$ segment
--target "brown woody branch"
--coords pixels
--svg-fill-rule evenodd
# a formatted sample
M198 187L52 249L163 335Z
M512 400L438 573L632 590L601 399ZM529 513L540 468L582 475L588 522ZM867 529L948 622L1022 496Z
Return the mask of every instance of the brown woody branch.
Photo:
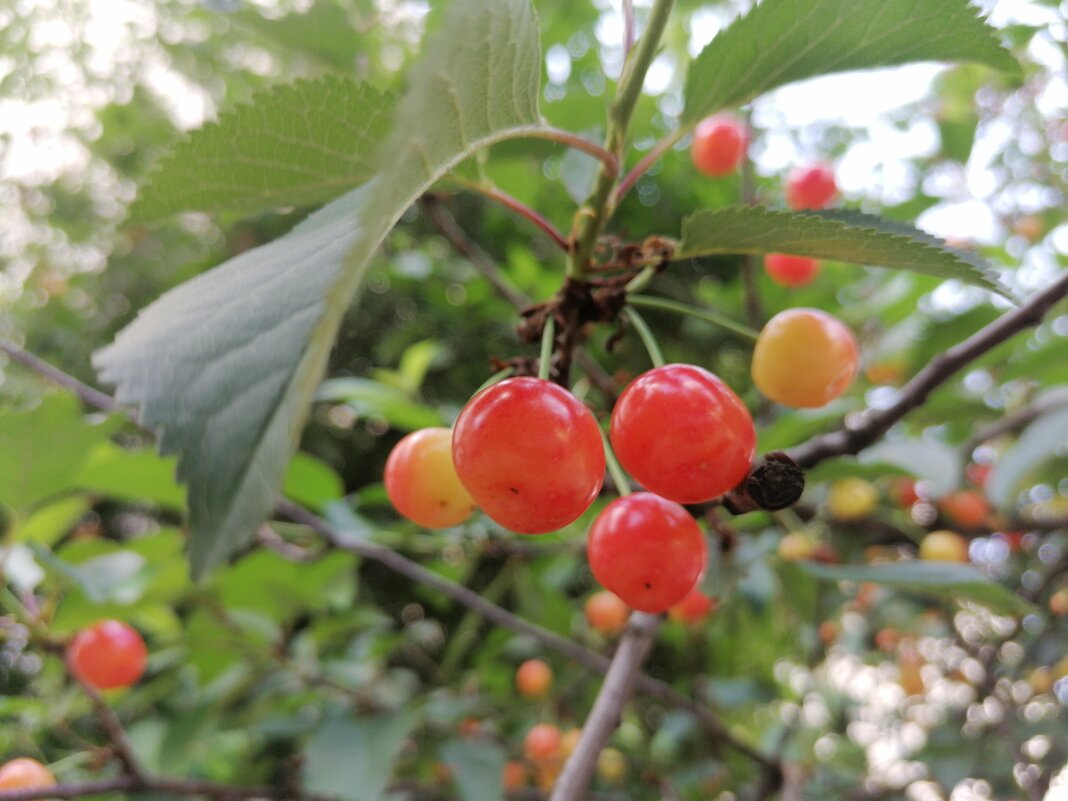
M1049 286L1033 295L1022 305L1006 313L970 337L935 357L900 389L897 401L885 409L868 409L836 431L816 436L787 452L800 467L809 468L829 458L857 453L875 442L895 423L913 409L923 404L931 392L968 364L1025 329L1038 325L1053 306L1068 295L1068 270Z

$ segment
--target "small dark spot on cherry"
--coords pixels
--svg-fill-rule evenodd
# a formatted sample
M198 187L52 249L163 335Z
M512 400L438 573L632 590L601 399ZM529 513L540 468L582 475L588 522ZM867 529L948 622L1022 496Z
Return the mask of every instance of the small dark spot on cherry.
M652 589L652 586L650 582L645 582L644 587L648 590Z
M511 487L510 492L517 495L520 494L519 488Z

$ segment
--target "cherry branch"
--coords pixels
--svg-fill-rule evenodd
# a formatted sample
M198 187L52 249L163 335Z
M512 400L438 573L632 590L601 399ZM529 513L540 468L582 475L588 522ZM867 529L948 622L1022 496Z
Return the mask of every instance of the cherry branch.
M1023 330L1038 325L1053 306L1068 295L1068 270L1049 286L1033 295L1022 305L1005 313L975 334L935 357L900 389L896 402L883 409L868 409L836 431L818 435L786 452L801 468L809 468L831 457L858 453L876 441L895 423L913 409L923 404L931 392L968 364Z
M128 776L134 779L144 781L147 775L142 767L131 742L120 720L98 691L72 672L68 671L90 699L96 714L111 744L115 756Z
M0 351L12 359L57 385L65 388L74 393L88 405L106 412L118 412L127 413L112 397L91 387L11 342L0 340Z
M676 129L656 143L644 157L621 180L612 195L609 208L615 209L624 197L638 180L643 175L666 153L679 141L686 132L686 129Z
M580 740L564 767L552 790L550 801L579 801L583 799L595 769L597 760L609 737L619 724L621 710L629 698L660 623L658 616L637 612L631 615L626 632L621 641L592 708L583 726Z
M549 140L586 153L601 161L604 170L614 178L619 172L619 161L615 154L603 147L577 134L561 129L550 127L545 128L535 128L525 132L528 137Z
M545 217L534 209L521 202L516 198L494 187L479 183L464 181L456 181L462 188L475 192L497 203L529 221L541 230L563 251L567 252L570 247L569 243L562 233ZM435 211L433 206L427 207L427 201L437 201L436 196L429 194L423 196L423 204L433 219ZM441 227L440 223L435 219L436 223Z
M961 448L962 452L969 455L973 449L984 442L1007 433L1011 433L1021 430L1037 418L1051 411L1068 405L1068 388L1063 387L1051 391L1041 398L1027 405L1022 407L976 432Z

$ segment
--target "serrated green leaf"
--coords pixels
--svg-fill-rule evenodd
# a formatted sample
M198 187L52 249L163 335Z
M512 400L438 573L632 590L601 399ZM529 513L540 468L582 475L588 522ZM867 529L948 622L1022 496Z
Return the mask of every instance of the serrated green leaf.
M370 417L380 417L394 427L404 431L412 431L423 428L443 425L442 416L432 408L414 401L403 391L372 380L360 378L340 378L324 381L317 394L317 400L344 402L361 416Z
M120 401L139 407L141 423L159 432L161 453L179 455L178 478L189 487L190 557L194 574L199 577L245 545L273 505L344 312L359 287L371 257L399 217L428 187L476 150L540 127L537 106L540 70L537 22L528 0L507 0L489 5L474 0L461 0L448 8L442 30L427 44L424 57L409 77L409 91L398 106L392 134L375 160L382 167L378 177L313 214L282 239L245 253L169 292L149 307L94 359L103 380L116 385Z
M175 144L148 175L131 210L131 218L138 222L150 221L181 211L234 211L252 213L282 206L318 204L366 182L379 167L373 155L388 131L392 98L369 85L339 76L327 76L276 86L254 94L249 102L240 104L222 114L218 120L192 132Z
M304 749L305 785L310 792L328 795L347 801L381 801L408 733L415 721L409 712L357 718L339 717L329 718L317 727Z
M993 30L984 24L966 0L764 0L718 35L692 62L687 74L682 122L692 124L717 110L740 105L773 88L822 74L903 64L918 61L975 61L1004 71L1018 72L1018 64L999 43Z
M1025 478L1068 444L1068 409L1061 408L1050 412L1033 421L1023 432L1011 448L995 462L985 485L985 491L992 502L999 507L1009 507Z
M797 566L814 577L829 581L872 582L923 595L957 601L965 599L985 606L995 613L1015 615L1023 615L1034 612L1034 606L1002 585L988 578L974 566L956 563L921 561L904 561L887 564L863 565L828 565L812 562L800 562Z
M679 258L719 254L762 254L778 252L909 271L944 278L953 278L1011 297L978 257L948 247L932 236L908 225L853 211L791 212L752 206L740 206L719 210L702 210L688 217L683 223L682 240L674 257Z

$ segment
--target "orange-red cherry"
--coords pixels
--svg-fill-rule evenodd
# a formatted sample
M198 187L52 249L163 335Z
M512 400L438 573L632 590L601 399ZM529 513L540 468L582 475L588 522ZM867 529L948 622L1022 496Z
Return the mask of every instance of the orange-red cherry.
M104 620L82 630L74 638L67 649L67 659L70 670L85 683L95 688L104 690L131 686L139 680L145 671L147 660L147 650L143 639L138 631L124 622L113 620Z
M457 525L467 519L475 509L474 502L457 475L452 456L452 430L438 427L420 430L408 434L395 445L387 460L384 473L384 481L387 494L397 511L405 517L422 526L434 529Z
M748 131L745 125L729 115L715 115L705 119L697 125L694 133L691 154L693 164L698 171L711 177L723 177L736 171L744 158L749 138Z
M517 533L534 534L555 531L579 518L600 492L605 470L605 454L598 425L591 412L569 392L551 382L528 376L504 380L475 395L460 413L453 430L453 458L460 481L486 514L501 525Z
M789 207L796 210L809 209L822 209L828 207L837 195L837 186L833 170L825 165L812 165L793 170L788 177L786 187L786 200Z
M587 554L591 570L598 581L632 608L649 613L663 612L683 600L696 584L707 562L707 543L693 517L680 505L648 492L640 492L611 501L594 521L588 537Z
M544 661L540 659L531 659L522 663L516 671L515 680L516 688L522 696L534 698L544 696L549 690L553 681L553 673L551 667Z
M0 767L0 791L27 789L52 786L56 784L55 778L45 765L34 759L26 757L21 757L9 761Z
M783 405L801 408L817 408L840 396L852 382L858 367L858 348L852 333L841 321L817 309L793 308L781 312L768 321L758 338L752 358L751 370L754 383L766 397Z
M531 728L524 739L524 754L529 761L538 762L554 758L558 755L561 748L562 736L559 728L552 724L538 724Z
M598 591L589 597L584 606L584 612L590 628L604 635L612 635L617 633L625 627L631 610L619 597L608 591Z
M785 287L796 287L808 284L815 278L819 271L819 262L814 258L777 253L771 253L764 256L764 264L766 272L773 281Z
M611 417L610 436L613 449L622 466L649 491L679 503L699 503L713 499L732 489L747 476L755 451L756 435L751 415L741 400L722 380L708 371L692 365L670 364L646 372L633 381L618 398Z
M950 521L963 528L968 529L978 528L983 525L992 511L990 504L983 495L975 491L962 490L953 493L941 499L939 503L940 508Z
M701 622L707 618L715 611L717 604L715 599L707 595L695 586L681 601L671 607L668 612L669 618L674 621L686 624L695 624Z

